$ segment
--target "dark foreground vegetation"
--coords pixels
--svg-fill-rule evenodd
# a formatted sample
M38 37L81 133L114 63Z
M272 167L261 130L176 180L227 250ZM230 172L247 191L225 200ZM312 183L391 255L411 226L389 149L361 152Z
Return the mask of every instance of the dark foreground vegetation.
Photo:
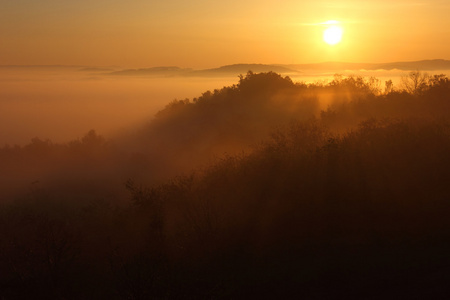
M448 282L450 267L450 81L444 76L429 77L421 73L411 73L401 88L387 83L383 90L375 79L337 77L329 84L297 84L274 73L248 74L237 85L206 93L197 99L172 102L139 132L108 141L92 131L83 138L66 144L55 144L37 139L25 146L6 146L0 149L3 203L0 210L0 299L6 299L301 299L446 299L450 294Z

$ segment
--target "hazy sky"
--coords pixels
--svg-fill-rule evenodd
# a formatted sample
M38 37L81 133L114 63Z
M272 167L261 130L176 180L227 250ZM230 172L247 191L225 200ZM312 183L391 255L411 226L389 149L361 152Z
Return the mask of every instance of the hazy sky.
M55 64L142 67L175 65L182 67L202 68L237 63L302 63L332 61L363 62L389 62L439 58L450 59L450 0L416 0L349 0L345 1L325 0L306 1L298 0L234 0L222 1L200 0L39 0L0 0L0 64L28 65L33 64ZM322 39L323 25L318 24L329 20L339 20L344 31L343 41L335 46L326 45Z

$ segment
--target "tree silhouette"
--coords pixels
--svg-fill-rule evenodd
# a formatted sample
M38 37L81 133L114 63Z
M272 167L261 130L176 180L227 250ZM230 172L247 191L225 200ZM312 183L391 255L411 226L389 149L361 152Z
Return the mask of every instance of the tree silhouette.
M408 93L416 95L424 91L428 86L429 80L430 80L430 76L428 73L419 71L415 71L411 71L408 75L404 76L401 77L401 80L402 86Z

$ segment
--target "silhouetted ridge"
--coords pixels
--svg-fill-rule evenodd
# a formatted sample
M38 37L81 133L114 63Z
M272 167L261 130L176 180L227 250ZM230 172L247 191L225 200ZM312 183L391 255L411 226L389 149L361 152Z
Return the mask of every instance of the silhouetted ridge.
M387 70L391 70L395 69L408 71L415 70L429 71L438 70L450 70L450 61L442 59L436 59L434 60L426 60L406 62L378 63L357 63L335 62L329 62L309 64L281 65L283 66L297 70L310 70L333 71L339 72L345 70L378 70L382 69Z
M244 74L250 71L257 73L264 72L274 72L284 74L295 74L300 72L293 69L286 67L274 65L258 64L234 64L232 65L228 65L217 68L201 70L193 71L190 75L198 76L200 75L205 76L212 75L210 76L219 75L235 75Z
M83 72L111 72L115 70L111 68L92 67L85 67L87 68L83 68L78 71Z
M297 64L237 64L227 65L215 68L197 70L189 68L182 68L174 66L160 66L148 68L127 69L106 73L111 75L148 76L206 76L227 76L244 74L248 71L259 72L274 72L286 75L294 75L302 73L304 70L313 71L328 71L341 72L347 70L394 70L415 71L413 70L429 71L450 70L450 60L440 59L432 59L430 60L424 60L404 62L372 63L325 62L321 63ZM83 71L110 71L120 69L117 66L109 67L75 66L55 65L0 65L0 68L7 69L9 68L14 69L52 69L77 68Z
M298 71L285 67L275 65L255 64L237 64L233 65L229 65L211 69L197 70L175 67L158 67L139 69L128 69L109 73L110 75L149 76L199 76L203 77L226 76L237 76L240 74L244 74L250 71L257 73L264 72L274 72L284 74L294 74L299 73Z
M191 69L179 68L180 67L170 66L168 67L157 67L137 69L128 69L109 73L110 75L141 76L175 76L182 75L186 73L191 71Z

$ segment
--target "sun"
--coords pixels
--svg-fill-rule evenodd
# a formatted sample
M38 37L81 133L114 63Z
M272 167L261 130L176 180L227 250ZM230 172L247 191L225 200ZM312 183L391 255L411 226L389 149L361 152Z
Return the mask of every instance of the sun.
M342 39L343 32L342 28L337 25L332 25L325 29L323 35L323 39L327 44L332 45L338 44Z

